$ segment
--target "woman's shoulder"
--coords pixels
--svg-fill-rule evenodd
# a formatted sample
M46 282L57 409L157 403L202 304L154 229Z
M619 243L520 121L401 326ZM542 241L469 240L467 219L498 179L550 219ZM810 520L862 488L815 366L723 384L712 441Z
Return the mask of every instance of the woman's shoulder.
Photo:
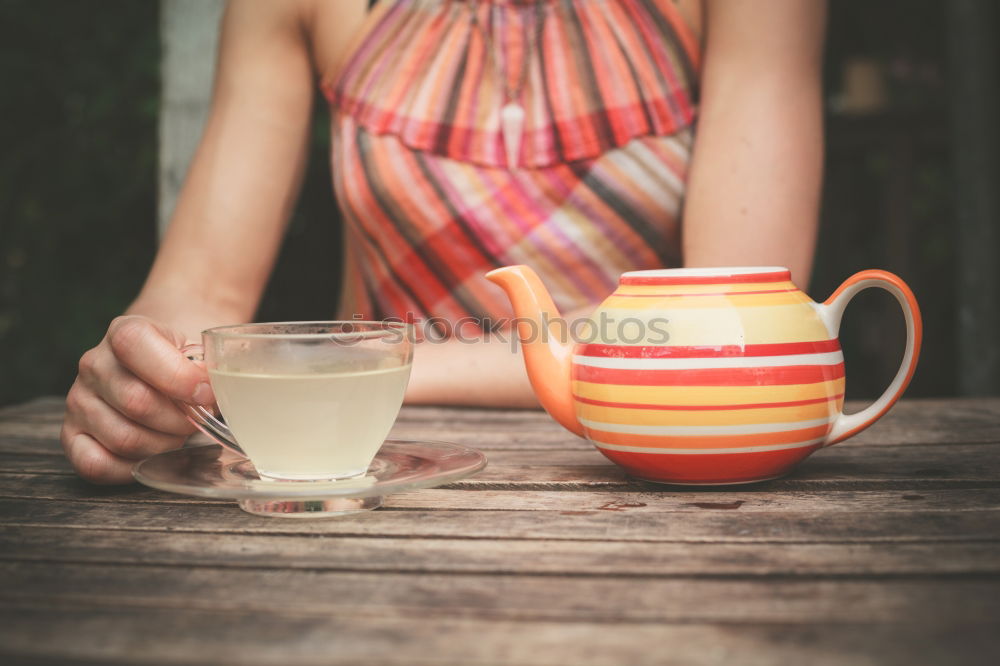
M303 27L303 33L307 36L315 69L320 79L326 81L335 77L355 44L356 38L365 31L365 26L372 21L383 11L388 3L378 3L369 12L370 0L338 0L331 2L324 0L296 0L299 4L298 11Z

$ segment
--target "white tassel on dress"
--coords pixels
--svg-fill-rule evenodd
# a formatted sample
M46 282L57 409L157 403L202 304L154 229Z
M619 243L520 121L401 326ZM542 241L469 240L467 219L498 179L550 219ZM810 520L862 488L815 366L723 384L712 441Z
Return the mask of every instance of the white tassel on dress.
M517 168L519 164L519 158L523 136L525 112L522 106L516 102L512 101L505 104L501 110L500 120L508 168Z
M506 71L500 66L500 62L490 29L481 28L479 21L479 0L473 0L472 13L472 24L481 31L486 51L493 64L496 76L501 83L505 102L500 111L500 128L503 139L507 169L515 169L520 167L520 153L524 139L524 131L526 112L520 101L524 85L527 79L530 60L541 37L544 24L541 0L534 0L534 30L530 32L526 29L525 42L525 50L521 58L520 68L515 87L509 85Z

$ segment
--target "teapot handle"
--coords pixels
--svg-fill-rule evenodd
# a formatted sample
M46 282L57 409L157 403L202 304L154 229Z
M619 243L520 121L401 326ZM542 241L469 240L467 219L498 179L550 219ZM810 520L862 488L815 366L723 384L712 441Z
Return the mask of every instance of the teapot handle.
M876 287L884 289L894 296L903 310L906 326L906 346L901 365L893 380L883 394L872 404L859 412L851 414L840 413L827 436L824 446L838 443L858 433L871 425L885 414L903 393L912 378L918 359L922 338L922 322L920 312L915 296L905 282L894 274L880 270L865 270L851 276L822 304L817 307L831 335L838 335L844 310L855 295L865 289Z

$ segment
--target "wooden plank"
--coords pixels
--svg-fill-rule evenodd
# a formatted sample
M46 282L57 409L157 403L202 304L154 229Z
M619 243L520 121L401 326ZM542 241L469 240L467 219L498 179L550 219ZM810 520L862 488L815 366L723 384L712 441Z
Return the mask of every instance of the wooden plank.
M846 489L850 486L881 485L887 487L916 488L923 482L953 485L971 484L992 485L1000 481L1000 445L956 445L945 447L935 445L922 447L874 447L864 448L834 447L818 452L804 462L786 478L759 485L769 490L796 489L833 485ZM489 451L490 465L475 476L456 483L456 487L504 489L548 489L555 485L582 489L595 486L610 488L661 489L660 485L641 482L629 478L622 469L609 463L597 451Z
M13 435L9 435L0 438L0 455L11 454L27 454L39 456L62 457L64 454L58 439L25 437Z
M380 572L580 575L666 577L689 576L772 576L776 577L895 576L979 576L1000 574L1000 544L996 541L906 541L840 542L759 536L651 540L610 533L606 539L580 539L498 535L437 537L421 534L357 536L315 532L307 539L302 533L198 532L187 529L166 530L68 529L62 526L0 526L0 561L19 561L157 565L187 567L202 566L265 569Z
M1000 444L930 445L902 447L833 447L816 452L785 478L744 488L733 488L733 492L800 490L834 487L841 489L892 488L905 489L963 487L995 487L1000 485ZM473 489L552 490L556 489L671 490L669 486L646 483L632 479L592 448L581 450L519 451L490 451L488 468L474 476L458 482L452 486ZM17 455L0 454L0 471L11 473L25 472L65 474L70 470L59 453L41 454L26 445Z
M802 463L787 477L756 486L768 490L788 490L835 486L841 489L874 487L910 489L928 485L932 487L991 486L1000 482L1000 445L931 445L918 447L833 447L817 452ZM646 483L629 478L623 470L607 462L596 451L578 451L515 452L489 451L490 465L477 475L455 484L460 487L503 489L547 489L555 486L583 489L588 487L661 489L660 485Z
M26 473L35 475L76 476L69 462L62 454L42 453L20 454L0 453L0 473L7 474L13 474Z
M826 467L825 472L857 473L871 474L873 469L880 469L880 475L894 477L901 476L923 478L967 478L1000 479L1000 443L995 444L949 445L924 445L904 447L829 447L815 452L799 466L800 471L812 467ZM510 450L488 451L489 467L509 469L532 468L541 470L538 474L547 475L554 473L553 468L604 468L616 478L624 477L619 468L609 461L593 446L579 449L545 450ZM22 455L62 455L62 451L40 451L37 445L33 447L26 446L20 451L4 452ZM942 467L938 472L928 475L913 473L927 466ZM524 471L514 478L542 478ZM5 459L4 454L0 454L0 461Z
M0 472L0 497L11 499L27 499L73 501L82 500L100 502L128 503L185 504L218 504L229 505L231 501L186 496L163 492L137 484L110 486L99 486L88 483L79 478L71 470L61 474L15 474Z
M34 442L35 447L58 442L62 423L61 417L58 421L54 419L50 422L4 419L0 422L0 445L6 450L7 441L13 441Z
M680 489L656 491L609 491L603 492L563 490L522 492L515 490L476 490L446 487L407 492L388 497L383 509L426 509L500 511L600 511L640 513L725 511L773 513L783 511L893 512L960 511L1000 508L1000 488L926 490L919 493L893 490L770 491L744 487L728 491L693 491ZM135 503L229 504L229 500L210 500L161 492L138 485L110 487L94 486L75 478L50 475L0 473L0 497L9 499L84 500L92 502Z
M775 491L727 492L698 491L626 492L538 491L527 493L487 490L472 492L456 489L447 488L421 490L389 497L384 506L391 509L443 509L540 511L601 511L639 513L727 511L770 513L784 511L847 512L853 513L884 512L966 511L1000 507L1000 490L994 488L922 491L918 493L899 491Z
M455 441L486 450L493 449L553 448L588 449L587 443L562 429L545 414L537 410L510 410L420 407L408 406L403 408L393 433L393 437L442 439ZM943 443L1000 443L1000 397L983 399L902 401L879 423L838 447L888 445L892 446ZM6 438L57 440L62 420L63 401L59 398L40 400L0 412L0 451L5 451ZM851 403L850 408L857 409L862 405Z
M590 576L462 575L273 570L247 570L207 567L117 566L82 564L60 564L57 577L49 563L0 562L0 607L35 600L66 606L164 608L327 616L399 618L460 616L473 619L634 623L651 622L771 622L800 623L933 621L945 616L954 621L979 621L1000 612L1000 579L925 580L921 579L854 580L645 578L610 578Z
M6 654L95 659L105 663L322 664L521 664L527 666L653 664L760 664L791 663L815 666L854 664L906 665L954 663L988 664L1000 645L993 623L952 623L945 618L933 623L902 624L836 623L820 628L808 625L776 623L741 624L661 623L608 625L593 623L485 621L462 618L345 618L247 612L243 614L155 609L66 608L26 602L23 606L0 611L0 645Z
M108 501L53 501L34 499L0 499L0 525L36 525L86 529L96 527L133 531L207 532L261 534L327 534L389 536L588 540L750 542L880 542L997 539L1000 534L1000 513L994 508L974 508L964 511L918 509L902 515L900 511L828 511L818 520L818 512L810 508L777 512L762 517L759 512L723 509L671 512L647 512L610 496L604 510L587 508L538 511L441 510L437 508L401 510L381 510L327 520L299 521L261 518L241 511L234 503L131 503ZM673 499L679 504L688 502L683 498Z

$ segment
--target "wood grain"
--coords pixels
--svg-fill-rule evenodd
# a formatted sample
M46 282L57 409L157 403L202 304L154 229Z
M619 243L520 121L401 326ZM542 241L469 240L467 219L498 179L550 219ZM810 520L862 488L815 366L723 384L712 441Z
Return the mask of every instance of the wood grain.
M314 664L469 665L510 664L537 666L572 663L587 666L738 663L751 666L781 664L837 665L990 664L1000 642L991 624L941 621L930 623L837 623L819 626L799 623L651 623L641 624L482 620L463 618L340 618L291 613L268 614L166 609L67 607L37 603L13 605L0 612L0 643L8 654L38 654L60 659L79 657L110 663Z
M951 444L898 447L831 447L815 453L784 478L739 489L732 492L754 492L758 490L782 490L896 488L999 487L1000 480L1000 444L983 444L971 445ZM665 490L671 487L642 482L631 478L591 448L577 450L504 450L487 452L489 466L479 474L455 483L453 487L474 489L567 490L582 489ZM44 451L36 444L21 445L25 440L5 439L7 452L0 454L0 472L22 472L67 474L71 472L61 453L50 447Z
M745 486L739 491L684 490L643 484L635 490L536 490L532 491L479 489L474 491L453 484L447 487L425 489L388 496L382 510L436 509L482 511L576 511L630 513L727 511L754 512L793 511L893 512L981 510L987 508L1000 508L1000 488L987 486L973 488L929 489L919 493L895 490L777 490L760 486ZM117 487L94 486L74 477L67 464L61 474L0 471L0 497L5 499L84 500L93 502L179 504L232 504L227 500L213 500L166 493L135 484ZM20 463L17 467L31 469L31 465Z
M0 562L0 603L24 603L41 597L64 606L79 606L196 609L226 612L292 613L302 615L397 618L462 616L468 618L532 621L649 622L782 622L786 623L843 622L932 622L944 615L956 621L980 622L1000 612L1000 579L971 577L946 581L898 577L881 580L859 579L657 577L625 578L612 576L424 573L339 571L158 566L150 563L135 566L71 563L61 565L58 579L52 578L51 564L35 562Z
M1000 575L1000 550L996 541L835 543L816 543L756 538L742 542L717 539L706 541L656 541L615 538L592 540L493 537L464 538L446 537L319 535L304 539L302 534L140 531L29 526L0 528L0 560L119 564L154 564L187 567L198 566L413 573L524 573L560 575L567 572L590 575L644 577L683 576L827 576Z
M551 448L590 449L589 444L561 429L544 412L537 410L456 409L406 406L401 412L392 436L404 438L434 438L460 442L486 450L493 449ZM865 446L959 443L1000 443L1000 398L962 399L960 400L904 400L874 426L842 444L838 448ZM33 439L57 440L64 406L62 398L44 398L33 402L0 410L0 441L10 437ZM847 412L861 409L863 403L848 403Z
M779 512L763 517L759 513L722 510L670 513L631 512L626 506L620 510L578 511L574 510L550 511L383 510L329 520L265 520L242 512L233 504L120 504L115 502L11 500L0 500L3 526L50 526L79 529L103 528L145 533L155 531L247 534L389 536L519 539L561 539L597 542L609 540L659 542L689 541L790 543L824 542L979 541L1000 539L1000 511L989 509L914 512L908 515L897 512L828 512L819 517L810 510Z
M631 480L585 442L563 431L540 411L404 408L394 436L452 440L486 450L491 465L479 475L448 486L395 495L377 512L323 521L288 521L250 516L233 503L167 494L137 485L107 488L88 484L74 476L57 443L64 405L58 396L0 410L0 661L5 663L432 664L907 664L995 664L1000 653L1000 399L903 401L879 424L846 443L817 452L786 479L748 486L698 491Z

